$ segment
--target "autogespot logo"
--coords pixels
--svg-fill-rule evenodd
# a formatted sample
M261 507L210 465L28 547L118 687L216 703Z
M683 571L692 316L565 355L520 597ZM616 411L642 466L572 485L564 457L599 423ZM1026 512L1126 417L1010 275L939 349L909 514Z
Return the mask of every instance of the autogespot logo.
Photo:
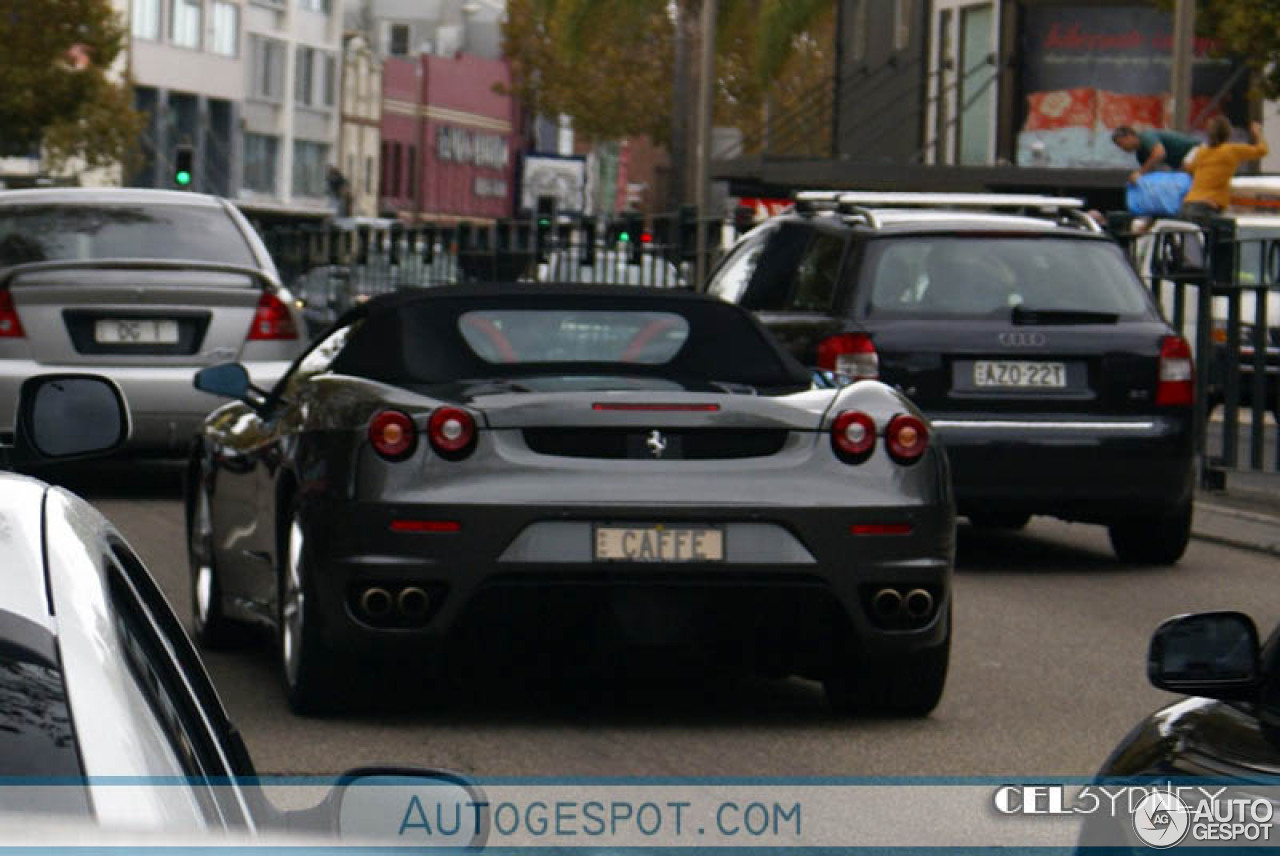
M1133 823L1136 834L1148 846L1161 849L1172 847L1182 842L1187 835L1190 827L1191 816L1186 804L1176 794L1165 791L1156 791L1149 794L1138 803L1133 814Z

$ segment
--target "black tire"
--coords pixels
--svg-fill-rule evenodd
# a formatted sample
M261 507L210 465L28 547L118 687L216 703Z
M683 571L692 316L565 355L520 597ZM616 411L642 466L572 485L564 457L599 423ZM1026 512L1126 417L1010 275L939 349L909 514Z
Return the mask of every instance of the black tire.
M860 662L852 668L827 677L824 687L828 701L837 713L850 716L875 715L918 718L927 716L935 709L942 696L948 671L951 636L949 626L946 639L939 645L900 656Z
M1184 506L1172 513L1129 518L1109 524L1109 534L1113 549L1120 561L1131 564L1165 566L1175 564L1184 554L1190 538L1193 511L1191 502L1187 502Z
M298 715L319 715L344 709L347 698L345 691L350 672L346 659L325 645L319 631L316 606L317 600L302 520L298 509L294 505L281 540L277 603L278 663L282 683L290 709Z
M224 599L214 554L212 524L208 492L204 484L199 462L194 461L190 471L187 534L188 556L191 584L191 602L193 635L199 644L213 650L222 650L242 646L252 638L252 627L227 617L224 610Z
M1031 518L1031 514L1014 512L987 512L967 515L970 523L976 529L985 530L1016 531L1026 528Z

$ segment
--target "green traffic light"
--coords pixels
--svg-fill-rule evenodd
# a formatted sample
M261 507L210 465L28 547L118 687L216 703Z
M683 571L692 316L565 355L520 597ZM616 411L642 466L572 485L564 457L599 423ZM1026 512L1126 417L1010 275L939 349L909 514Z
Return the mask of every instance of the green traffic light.
M629 233L624 231L620 233L619 238L620 242L630 242L630 237Z
M192 178L191 173L187 171L178 171L175 175L175 183L180 186L185 186L190 185Z
M538 220L538 226L551 226L551 220L546 218L542 218Z

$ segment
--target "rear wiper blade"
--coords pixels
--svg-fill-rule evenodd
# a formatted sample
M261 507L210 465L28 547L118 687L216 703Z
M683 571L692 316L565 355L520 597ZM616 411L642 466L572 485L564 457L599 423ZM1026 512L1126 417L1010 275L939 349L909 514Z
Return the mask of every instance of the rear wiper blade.
M1020 305L1013 307L1011 319L1014 324L1115 324L1121 316L1117 313L1098 312L1085 310L1061 310L1028 308Z

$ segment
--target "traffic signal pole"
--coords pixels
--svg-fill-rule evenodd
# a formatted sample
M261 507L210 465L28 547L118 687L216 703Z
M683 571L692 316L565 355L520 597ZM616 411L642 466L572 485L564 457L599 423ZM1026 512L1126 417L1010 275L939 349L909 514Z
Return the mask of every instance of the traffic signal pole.
M702 12L700 30L700 68L698 98L698 130L696 184L698 207L696 236L695 287L698 291L703 288L707 272L707 220L710 208L710 159L711 129L713 118L713 90L715 70L715 37L717 10L717 0L702 0Z
M1174 108L1173 129L1184 133L1190 128L1190 108L1194 54L1195 0L1176 0L1174 16L1174 32L1170 86Z

